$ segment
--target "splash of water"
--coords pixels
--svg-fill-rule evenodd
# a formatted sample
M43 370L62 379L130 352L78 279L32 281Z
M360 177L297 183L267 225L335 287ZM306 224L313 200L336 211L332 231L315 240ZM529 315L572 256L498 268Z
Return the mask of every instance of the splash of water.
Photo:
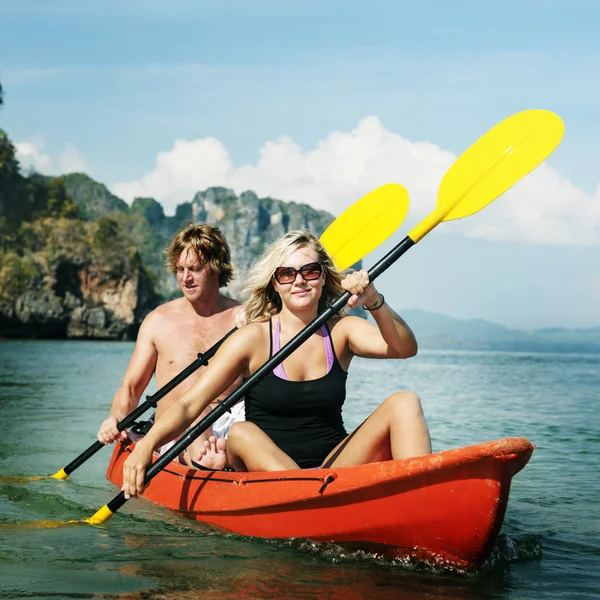
M44 480L53 478L50 476L18 476L4 475L0 475L0 483L25 483L31 481Z
M4 523L0 523L0 529L5 530L43 529L55 529L60 527L73 525L76 524L84 524L86 520L70 520L66 521L50 520L41 520L37 521L29 522Z

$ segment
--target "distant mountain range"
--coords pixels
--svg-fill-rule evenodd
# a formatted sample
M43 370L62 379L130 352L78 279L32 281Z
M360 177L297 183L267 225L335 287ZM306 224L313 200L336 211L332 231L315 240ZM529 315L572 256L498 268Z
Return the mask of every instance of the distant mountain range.
M554 328L537 329L529 331L509 328L502 325L479 319L458 319L417 309L401 310L401 315L415 332L420 348L522 351L527 352L567 352L600 353L600 327L580 329Z

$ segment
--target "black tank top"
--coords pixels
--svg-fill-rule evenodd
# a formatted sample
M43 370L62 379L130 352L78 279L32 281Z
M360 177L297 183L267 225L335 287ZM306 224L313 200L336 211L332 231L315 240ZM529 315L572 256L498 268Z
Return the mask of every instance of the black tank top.
M346 437L347 433L344 427L342 416L342 407L345 400L347 374L340 365L334 350L330 334L328 338L334 357L333 365L326 375L318 379L306 381L292 381L283 379L271 372L267 375L248 392L245 397L246 420L257 425L287 454L302 468L311 468L320 466L334 447ZM272 324L270 321L270 356L273 352L273 337Z

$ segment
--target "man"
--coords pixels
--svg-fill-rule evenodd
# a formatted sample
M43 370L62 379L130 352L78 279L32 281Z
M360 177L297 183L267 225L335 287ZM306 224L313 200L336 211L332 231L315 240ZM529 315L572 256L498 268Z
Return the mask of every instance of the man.
M229 246L218 228L204 224L189 224L175 235L166 253L169 270L175 274L183 296L158 307L145 318L140 328L135 348L122 382L114 397L108 418L101 424L97 438L105 445L120 437L126 438L126 432L118 433L117 424L136 407L154 373L157 387L161 388L197 358L198 353L204 352L234 327L243 324L243 311L237 302L220 294L219 290L233 278ZM226 466L225 437L229 426L235 420L243 419L243 401L232 409L232 415L226 414L214 424L214 431L208 430L190 445L181 458L189 466L199 466L210 469L222 469ZM169 405L191 387L203 371L201 367L158 402L155 418L159 419ZM241 382L237 381L222 397L227 396ZM207 410L198 420L207 415Z

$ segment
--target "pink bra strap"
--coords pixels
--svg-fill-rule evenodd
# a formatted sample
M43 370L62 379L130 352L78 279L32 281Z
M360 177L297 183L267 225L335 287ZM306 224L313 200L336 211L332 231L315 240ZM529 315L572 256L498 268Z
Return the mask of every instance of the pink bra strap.
M328 330L324 324L321 328L325 346L326 357L327 373L329 373L334 363L334 358L333 343Z
M334 363L334 358L333 343L327 328L324 324L321 328L321 332L323 336L325 346L327 369L327 373L329 373ZM280 349L280 334L281 328L280 323L280 319L278 318L273 336L273 354L276 354ZM279 363L272 372L278 377L285 380L289 380L286 374L282 363Z
M277 353L280 349L280 320L278 319L276 323L275 330L273 336L273 355ZM288 378L286 374L282 363L278 364L273 371L274 374L281 379L288 380Z

